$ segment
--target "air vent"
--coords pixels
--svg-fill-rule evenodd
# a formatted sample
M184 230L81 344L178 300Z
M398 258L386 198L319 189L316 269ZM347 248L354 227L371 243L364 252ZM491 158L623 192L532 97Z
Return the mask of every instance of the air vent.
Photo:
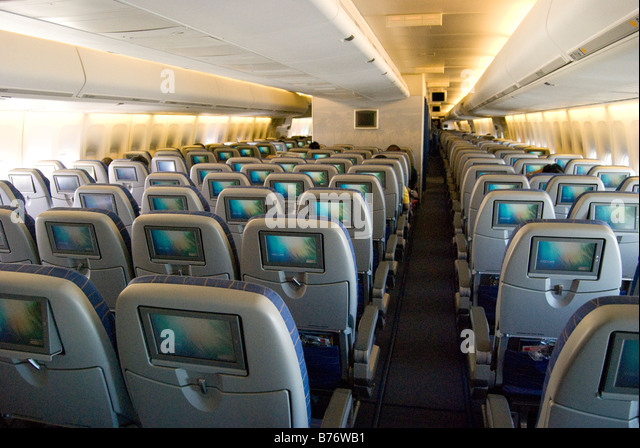
M606 32L584 43L569 53L569 56L575 61L579 60L628 36L638 31L639 18L636 13L632 18L626 19Z
M165 101L164 104L179 106L189 107L206 108L211 108L212 106L211 104L201 103L184 102L176 101Z
M226 105L216 105L215 107L218 109L220 109L232 111L245 111L250 110L246 107L241 107Z
M148 103L157 104L161 102L158 100L150 99L132 98L103 95L84 94L79 97L84 99L101 100L122 102Z
M0 88L0 93L14 94L19 96L24 95L29 95L29 96L33 95L42 96L44 95L50 97L69 98L73 96L71 93L57 92L45 91L39 90L17 89Z

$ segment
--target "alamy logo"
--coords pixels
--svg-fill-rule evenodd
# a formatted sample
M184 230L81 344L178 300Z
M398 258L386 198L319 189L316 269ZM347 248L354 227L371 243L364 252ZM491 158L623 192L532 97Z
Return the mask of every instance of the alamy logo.
M470 69L465 69L461 71L461 78L463 79L461 87L463 91L467 91L471 93L475 93L474 92L473 88L475 84L475 74L474 70Z
M162 93L175 93L175 74L173 70L168 68L166 68L161 71L160 76L162 80L161 81L160 88Z
M25 206L24 201L15 199L10 203L11 207L15 207L15 210L12 211L10 216L11 222L16 224L20 223L24 223L25 213Z
M163 329L160 335L162 339L160 346L160 352L164 354L171 354L175 353L175 334L173 330L169 329Z
M289 209L280 214L280 208L276 206L276 202L287 203L283 196L276 191L275 196L269 196L266 203L268 210L265 216L267 228L276 229L284 229L291 227L315 229L320 228L329 228L330 220L316 219L316 217L324 217L333 219L342 223L345 227L354 229L353 238L359 239L371 234L366 232L368 216L366 206L363 202L355 201L350 193L346 192L342 193L321 193L319 197L309 196L302 204L299 209L296 209L296 201L289 202ZM372 197L371 192L364 195L365 203L371 203ZM294 189L290 189L288 196L296 195ZM356 204L363 204L363 207L357 207ZM296 217L296 220L286 219Z
M626 217L625 209L623 200L618 199L614 199L611 204L612 209L610 217L612 223L617 224L624 224Z
M460 349L462 353L466 354L471 353L475 353L475 335L473 331L469 329L466 329L461 332L461 337L463 339L460 345Z

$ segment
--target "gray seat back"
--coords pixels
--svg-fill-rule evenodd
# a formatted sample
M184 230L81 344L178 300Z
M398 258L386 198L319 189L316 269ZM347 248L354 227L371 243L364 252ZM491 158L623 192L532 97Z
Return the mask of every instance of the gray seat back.
M638 221L639 207L638 194L630 192L604 191L583 193L576 201L568 214L568 219L587 219L604 221L611 227L616 235L622 259L623 275L623 280L628 281L632 280L638 264L639 251L638 247L639 241L638 233L640 229Z
M68 208L53 208L40 214L36 220L36 239L42 265L50 265L72 269L89 278L101 294L109 307L114 310L118 294L134 276L131 258L131 239L121 220L115 213L102 209Z
M117 427L134 423L135 415L122 376L116 346L114 319L99 292L87 278L73 271L64 268L15 264L0 264L0 288L3 292L0 302L0 372L2 391L0 395L0 413L52 425L86 427ZM11 326L17 322L30 322L28 325Z
M582 306L568 321L557 342L550 360L543 390L537 427L590 428L638 428L638 330L639 314L638 297L620 296L609 296L596 298Z
M123 371L132 400L143 427L308 427L310 423L310 395L306 367L296 326L285 304L275 292L255 284L202 278L157 275L137 278L119 296L117 312L118 318L117 335Z

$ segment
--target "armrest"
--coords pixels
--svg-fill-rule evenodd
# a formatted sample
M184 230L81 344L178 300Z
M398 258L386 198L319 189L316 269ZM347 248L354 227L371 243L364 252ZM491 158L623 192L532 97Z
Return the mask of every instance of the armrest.
M463 231L462 233L455 233L453 238L454 242L454 246L456 247L456 255L457 259L461 259L466 260L467 258L468 251L467 238Z
M471 277L471 273L467 260L458 259L454 261L454 267L457 275L458 283L458 291L461 296L467 297L471 297L472 282Z
M382 261L378 263L378 266L374 274L373 282L372 295L373 298L382 298L386 291L386 286L387 280L391 267L389 261Z
M492 348L490 338L489 327L484 308L477 306L472 306L470 309L470 317L471 329L473 330L475 341L474 345L477 363L491 365L491 360Z
M368 362L375 339L375 330L379 312L378 308L372 305L367 305L359 321L356 337L354 344L354 350L353 357L355 362Z
M469 313L469 308L471 307L472 285L471 273L466 260L455 260L454 265L458 282L458 289L455 295L456 312L460 315L465 315Z
M384 260L388 260L391 261L395 260L395 254L398 243L398 235L393 233L389 237L386 244L384 256Z
M370 396L374 386L374 378L377 368L379 356L379 347L374 344L375 338L375 331L378 319L379 312L378 308L373 305L367 305L360 319L354 345L353 356L354 361L353 370L353 374L354 384L358 390L363 391L366 396Z
M352 426L354 414L353 411L353 398L351 390L339 388L334 390L322 420L321 427L324 428L347 428Z
M496 394L488 394L486 400L484 407L484 411L485 427L490 428L514 428L513 418L511 417L510 408L507 400L504 396Z
M374 274L372 291L371 296L371 303L377 307L382 316L386 315L386 312L389 304L390 296L386 291L387 285L387 281L390 271L390 262L386 261L379 262L379 264Z
M464 222L461 213L457 212L454 214L453 221L453 225L455 233L462 233L464 228Z
M406 237L408 233L408 223L409 221L406 213L401 214L398 219L397 231L396 233L402 238Z
M466 353L467 357L467 365L469 372L469 383L471 390L472 397L477 398L485 398L488 391L494 381L494 373L491 369L492 351L489 333L489 327L483 307L471 306L469 316L471 331L466 336L473 338L472 343L470 344Z

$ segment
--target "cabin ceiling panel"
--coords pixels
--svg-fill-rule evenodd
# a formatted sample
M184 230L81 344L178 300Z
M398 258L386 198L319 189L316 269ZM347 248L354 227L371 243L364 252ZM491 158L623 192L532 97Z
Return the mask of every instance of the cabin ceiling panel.
M336 92L346 88L353 90L353 97L362 96L357 83L338 83L339 75L360 70L382 75L379 64L383 57L371 53L369 47L344 41L351 33L360 37L363 19L344 12L340 1L296 0L184 0L180 1L160 0L10 0L0 2L0 10L51 25L58 25L66 43L137 57L148 55L149 60L218 75L314 95L331 95L330 91L319 92L309 83L324 80L336 88ZM379 81L378 101L386 101L404 98L408 93L401 78L392 92L384 79ZM71 35L73 31L83 32L76 42ZM374 56L380 61L375 65L366 65ZM56 40L56 35L44 36L40 32L38 36ZM366 86L366 95L372 95L371 86ZM344 31L349 26L354 31ZM371 34L367 39L376 40ZM394 67L390 71L399 74Z
M542 36L544 28L553 39L552 47L577 45L605 29L601 26L635 8L637 16L637 0L585 0L579 23L574 26L575 16L570 14L573 3L557 0L211 0L1 0L0 5L0 29L193 70L340 101L392 101L404 98L409 93L403 76L423 75L427 90L446 90L447 106L451 106L469 92L526 14L545 4L552 4L552 10L540 14L526 36ZM556 85L554 97L536 99L536 94L547 95L549 90L526 89L517 96L500 98L491 110L506 110L510 108L553 106L581 100L592 101L603 98L614 100L637 91L637 58L616 60L618 65L607 72L600 67L578 73L560 72L561 77L548 79ZM505 75L493 80L478 83L479 89L488 84L493 92L478 100L474 106L518 82L520 88L531 75L521 67L542 58L545 52L533 46L535 40L520 36L519 53L509 58L510 67L500 66ZM441 25L387 26L389 15L415 16L441 14ZM596 80L604 75L611 76L612 85L599 87ZM445 116L450 107L443 107L441 115Z

